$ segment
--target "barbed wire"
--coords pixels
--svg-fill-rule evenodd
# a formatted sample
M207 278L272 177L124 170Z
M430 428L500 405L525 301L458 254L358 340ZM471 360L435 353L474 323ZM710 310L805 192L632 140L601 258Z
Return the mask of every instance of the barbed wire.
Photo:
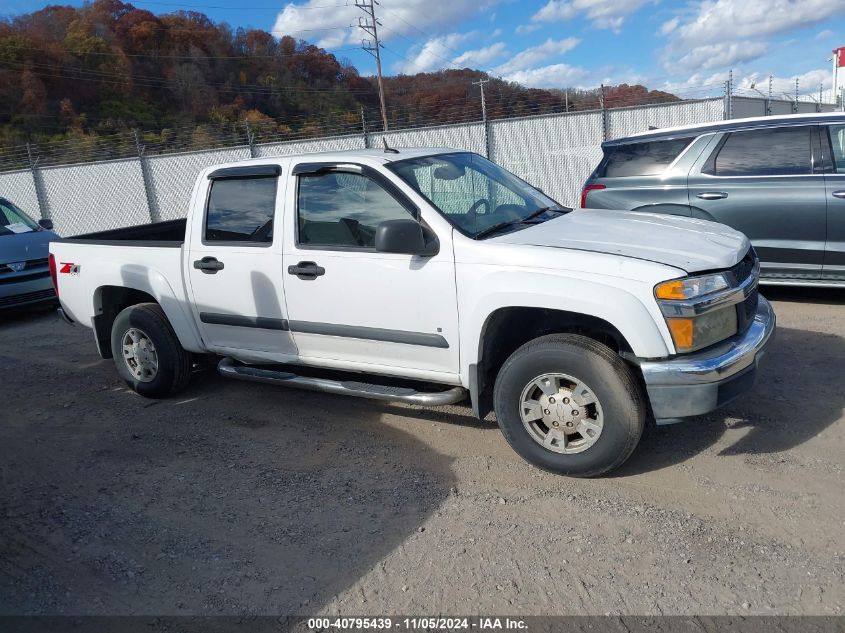
M358 111L337 111L314 115L298 115L275 119L248 120L243 119L177 126L153 130L127 128L106 133L90 134L79 133L68 137L29 144L0 147L0 171L64 165L69 165L101 161L138 158L140 151L146 156L173 154L188 151L198 151L299 142L316 139L348 136L363 139L364 132L372 136L453 125L482 124L480 100L469 92L465 97L442 100L429 95L431 102L425 102L427 94L423 93L420 98L422 103L394 106L390 111L391 129L386 132L382 129L380 113L376 107L365 107ZM602 92L597 90L593 98L583 99L591 91L583 91L576 110L571 102L568 111L564 102L514 104L494 95L488 96L487 117L491 123L500 120L555 115L576 115L599 111L602 107ZM671 103L681 104L722 98L723 83L699 86L675 95L654 95L632 99L623 95L624 105L615 106L612 95L605 105L608 112ZM746 96L748 89L736 89L732 96ZM787 101L773 95L773 101ZM763 101L759 94L752 97Z

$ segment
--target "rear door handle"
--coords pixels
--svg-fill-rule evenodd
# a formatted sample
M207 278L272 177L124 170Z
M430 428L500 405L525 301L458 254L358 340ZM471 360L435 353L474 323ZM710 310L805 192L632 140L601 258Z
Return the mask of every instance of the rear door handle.
M193 267L201 271L206 274L215 274L220 270L224 269L224 263L219 261L214 257L207 256L193 262Z
M288 267L288 274L295 275L300 279L307 280L313 280L325 274L325 268L322 267L311 261L302 261L297 264Z
M845 190L838 190L832 192L832 196L838 198L845 199Z
M703 192L696 194L696 197L705 200L710 200L723 199L728 197L728 192Z

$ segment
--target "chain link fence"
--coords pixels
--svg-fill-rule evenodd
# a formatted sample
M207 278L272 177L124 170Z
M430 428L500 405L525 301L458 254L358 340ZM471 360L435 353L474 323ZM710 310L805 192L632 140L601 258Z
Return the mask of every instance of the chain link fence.
M59 234L64 236L185 217L197 174L207 166L250 158L376 147L380 147L383 139L392 147L447 147L472 151L489 157L566 205L576 206L581 186L601 158L601 142L656 128L712 122L727 118L835 110L835 105L736 96L672 102L652 105L530 116L398 130L369 135L363 128L359 133L289 141L257 143L247 128L245 138L234 135L230 142L240 144L218 149L155 154L146 151L141 138L136 138L136 157L61 165L41 165L34 159L29 169L0 172L0 196L10 199L33 216L52 219Z

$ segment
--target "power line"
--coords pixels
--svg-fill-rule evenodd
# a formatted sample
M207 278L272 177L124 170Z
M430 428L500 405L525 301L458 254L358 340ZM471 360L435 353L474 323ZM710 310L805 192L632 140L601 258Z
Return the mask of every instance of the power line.
M296 52L289 54L280 51L271 55L260 55L249 53L238 55L198 55L192 54L178 55L131 53L108 51L82 51L66 49L61 52L75 56L94 56L139 58L158 59L179 59L198 60L202 59L213 60L228 60L273 59L282 59L302 53ZM21 50L44 53L54 52L49 49L37 47L21 47ZM330 49L332 55L336 52L347 52L360 49L356 47L346 47L344 48Z
M174 7L179 7L191 9L212 9L233 10L237 11L246 10L260 10L279 11L278 4L274 6L236 6L214 5L203 5L187 4L167 2L160 2L149 0L136 0L132 5L148 5ZM296 10L308 10L323 9L344 8L351 5L345 4L337 4L335 5L303 6L297 6Z

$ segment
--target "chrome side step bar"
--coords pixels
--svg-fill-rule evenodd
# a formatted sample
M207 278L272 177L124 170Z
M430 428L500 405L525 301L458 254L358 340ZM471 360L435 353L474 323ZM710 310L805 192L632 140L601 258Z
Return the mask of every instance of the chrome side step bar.
M232 357L225 357L218 363L218 372L225 377L241 380L273 384L342 395L426 406L438 406L454 404L467 398L467 391L459 386L440 392L422 392L406 387L397 387L346 380L342 381L296 375L292 373L268 369L257 366L239 365Z

